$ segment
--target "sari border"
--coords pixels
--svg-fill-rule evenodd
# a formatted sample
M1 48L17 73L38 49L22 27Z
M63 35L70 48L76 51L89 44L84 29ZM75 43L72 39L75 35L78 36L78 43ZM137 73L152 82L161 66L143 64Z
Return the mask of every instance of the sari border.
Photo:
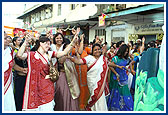
M104 62L102 66L103 66L103 70L100 74L101 78L97 83L97 87L98 86L94 91L94 93L91 97L91 101L89 101L85 109L88 111L91 111L91 107L96 103L98 99L102 96L103 92L106 88L105 87L106 87L107 75L108 69L107 60L103 55L103 62ZM102 89L101 81L103 81L104 85L104 87L103 85L104 89L102 92L97 92ZM98 96L100 97L97 97Z
M24 91L23 102L22 108L23 110L28 109L28 102L29 92L30 78L31 67L30 66L30 51L28 54L28 61L27 59L28 63L28 73L26 78L26 82Z

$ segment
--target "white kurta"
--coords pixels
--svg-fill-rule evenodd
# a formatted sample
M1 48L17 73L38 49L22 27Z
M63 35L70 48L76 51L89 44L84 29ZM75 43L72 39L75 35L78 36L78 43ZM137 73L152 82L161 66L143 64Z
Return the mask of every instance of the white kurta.
M63 43L62 45L59 49L59 50L56 49L56 45L54 44L51 45L51 50L56 52L61 51L63 51L63 45L64 47ZM57 59L56 58L52 58L52 62L54 66L55 65L57 61Z

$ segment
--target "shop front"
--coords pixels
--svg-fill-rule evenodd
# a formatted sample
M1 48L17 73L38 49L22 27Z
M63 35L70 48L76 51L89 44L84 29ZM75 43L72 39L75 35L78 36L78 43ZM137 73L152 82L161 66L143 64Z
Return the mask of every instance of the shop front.
M135 25L134 28L134 34L139 36L137 37L141 39L143 37L147 38L146 39L146 43L147 43L153 40L161 40L162 39L161 36L163 36L164 32L163 33L162 26L165 24L161 23L153 23L149 24L143 24Z

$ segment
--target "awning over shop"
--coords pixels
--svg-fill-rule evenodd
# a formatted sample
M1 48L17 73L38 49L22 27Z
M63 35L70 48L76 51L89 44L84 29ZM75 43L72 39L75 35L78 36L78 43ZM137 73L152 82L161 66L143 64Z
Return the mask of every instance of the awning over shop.
M114 17L119 16L130 14L138 13L139 12L143 12L145 10L146 11L160 8L164 7L164 4L153 4L151 5L147 5L135 8L129 9L122 11L117 12L108 14L106 17L106 18L110 18Z
M157 20L155 19L160 20L164 20L164 4L149 4L145 5L141 5L137 7L133 7L125 9L118 11L103 13L106 14L105 20L108 21L120 21L125 22L130 24L147 23L153 23L153 21ZM100 15L92 16L91 16L89 20L92 21L98 21L98 16L100 16L103 14L98 14Z

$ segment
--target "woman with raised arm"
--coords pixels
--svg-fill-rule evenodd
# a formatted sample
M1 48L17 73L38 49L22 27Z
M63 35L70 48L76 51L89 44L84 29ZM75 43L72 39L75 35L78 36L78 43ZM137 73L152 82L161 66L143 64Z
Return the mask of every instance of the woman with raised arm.
M122 69L123 70L116 68L112 70L110 78L110 85L109 83L110 89L110 94L107 104L108 102L108 109L111 111L133 111L133 100L130 92L128 86L128 76L126 72L126 68ZM119 49L115 57L113 59L112 57L112 62L113 62L118 65L122 66L126 66L128 63L128 59L127 61L129 54L129 47L125 44L123 44Z
M70 57L69 57L74 63L79 64L87 64L88 68L87 75L87 82L90 93L90 97L88 101L88 103L86 107L86 110L93 111L108 111L107 106L106 99L105 97L109 94L109 90L108 83L107 79L108 65L113 67L117 67L122 69L124 67L116 65L113 63L108 63L108 61L106 57L102 55L101 54L101 46L98 44L94 44L92 48L92 55L89 55L81 59L77 58L77 59Z
M32 51L28 53L24 53L26 45L26 44L29 40L29 38L26 38L25 41L19 50L17 54L17 58L18 57L21 59L26 59L27 57L28 63L28 72L26 81L24 94L23 101L23 105L22 110L26 110L45 111L53 111L54 105L55 105L54 100L54 84L51 80L46 78L46 77L49 73L49 58L54 57L60 57L66 55L72 48L76 41L76 35L73 40L67 47L64 51L54 52L56 51L48 51L50 47L50 39L46 37L40 37L35 47L36 50L37 48L37 51Z
M70 71L69 69L69 74L67 74L67 70L65 66L65 63L70 62L67 60L67 56L63 56L60 58L52 58L52 61L54 65L58 68L59 73L59 77L57 81L55 83L55 97L54 95L55 105L54 110L57 111L77 111L79 110L78 103L78 96L79 96L80 92L77 93L79 94L74 96L72 95L76 94L76 93L74 89L76 88L72 78L76 78L76 76L72 73L75 73L76 70ZM70 40L63 37L64 36L60 33L56 33L55 37L54 35L53 44L51 46L51 50L57 52L62 51L67 47L70 42ZM68 66L72 67L71 65ZM70 64L72 63L67 63Z

